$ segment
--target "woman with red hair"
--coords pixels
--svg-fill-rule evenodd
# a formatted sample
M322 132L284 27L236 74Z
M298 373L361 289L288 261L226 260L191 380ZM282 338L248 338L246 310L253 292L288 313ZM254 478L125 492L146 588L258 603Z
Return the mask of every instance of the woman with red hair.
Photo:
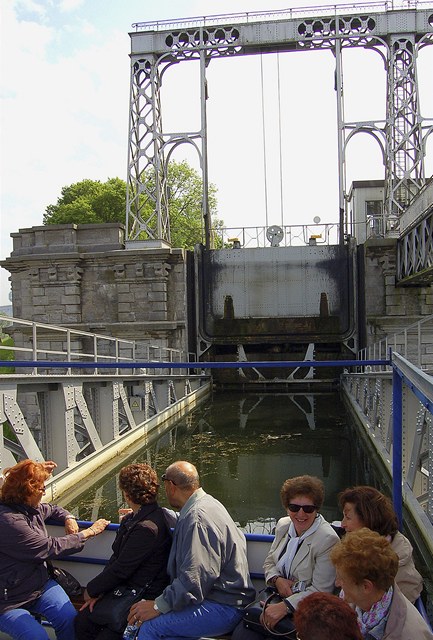
M332 594L323 592L317 592L309 595L300 602L294 613L294 623L297 630L297 639L302 640L363 640L357 620L356 614L347 602Z
M67 595L57 582L49 578L46 561L81 551L86 540L101 533L110 522L103 519L98 520L87 530L79 532L75 517L62 507L41 502L45 489L45 483L55 465L54 463L38 463L31 460L24 460L5 470L0 493L0 629L16 640L47 640L47 633L32 615L40 614L50 622L55 630L58 640L74 640L74 620L76 612ZM45 523L50 518L64 522L66 535L59 537L49 537Z

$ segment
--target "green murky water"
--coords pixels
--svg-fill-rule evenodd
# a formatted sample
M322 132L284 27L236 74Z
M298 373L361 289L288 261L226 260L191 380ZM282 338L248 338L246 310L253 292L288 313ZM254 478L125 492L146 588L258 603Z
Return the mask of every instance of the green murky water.
M223 392L215 395L178 423L156 442L138 452L126 462L145 461L152 465L160 475L171 462L184 458L197 466L203 488L221 501L245 532L269 533L278 518L284 515L279 496L280 487L286 478L306 474L318 476L324 481L326 492L323 514L328 520L341 519L337 504L337 492L355 482L355 458L346 413L338 394L263 394ZM118 509L123 506L122 495L117 486L118 467L97 484L66 506L81 518L90 521L102 516L118 523ZM162 486L158 502L163 505L167 504Z

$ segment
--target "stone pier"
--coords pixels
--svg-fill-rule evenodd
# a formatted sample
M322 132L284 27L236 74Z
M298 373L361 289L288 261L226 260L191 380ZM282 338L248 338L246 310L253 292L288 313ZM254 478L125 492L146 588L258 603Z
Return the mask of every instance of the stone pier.
M163 243L159 246L142 243L126 244L125 239L125 227L121 223L92 225L80 224L51 225L21 229L13 235L13 252L0 264L10 272L13 301L13 316L33 321L58 325L137 341L136 359L144 359L149 345L188 351L187 284L186 253L181 249L174 249ZM16 345L19 338L14 334Z

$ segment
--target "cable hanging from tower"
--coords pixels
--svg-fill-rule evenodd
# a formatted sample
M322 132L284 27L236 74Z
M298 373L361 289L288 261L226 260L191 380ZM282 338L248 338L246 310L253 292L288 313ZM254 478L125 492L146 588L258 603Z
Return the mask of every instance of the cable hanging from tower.
M263 156L264 178L264 187L265 209L265 224L268 228L268 202L267 179L267 170L266 147L266 138L265 115L264 86L263 56L263 54L260 54L261 85L261 92L262 114L262 127L263 149Z

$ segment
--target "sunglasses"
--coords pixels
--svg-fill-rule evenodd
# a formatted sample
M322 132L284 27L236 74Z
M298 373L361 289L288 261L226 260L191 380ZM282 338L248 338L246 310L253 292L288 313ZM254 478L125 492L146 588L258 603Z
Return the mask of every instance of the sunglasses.
M288 510L295 513L299 512L301 508L306 514L310 514L312 513L318 509L318 507L314 505L302 505L290 503L289 505L288 503Z
M171 479L167 477L165 473L161 475L161 479L164 481L167 481L172 483L173 485L177 486L175 482Z

